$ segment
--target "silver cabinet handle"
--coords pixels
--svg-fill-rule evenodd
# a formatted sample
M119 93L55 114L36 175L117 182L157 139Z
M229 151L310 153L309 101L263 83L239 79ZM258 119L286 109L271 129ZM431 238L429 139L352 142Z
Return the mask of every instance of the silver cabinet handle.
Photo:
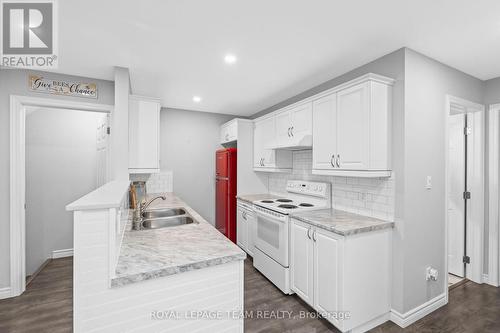
M310 230L311 232L311 227L309 227L307 231L307 236L310 240L311 239Z
M287 133L289 138L290 137L291 137L290 131L291 129L289 126Z
M337 167L341 168L340 167L340 156L338 153L336 163Z
M290 130L291 136L293 137L294 136L293 133L294 126L292 126Z
M242 216L244 220L247 220L247 216L246 212L242 212Z
M312 235L312 238L315 243L317 239L316 238L316 231L314 231Z
M334 160L335 156L336 155L331 155L331 159L330 162L333 168L335 168L335 164L333 160Z

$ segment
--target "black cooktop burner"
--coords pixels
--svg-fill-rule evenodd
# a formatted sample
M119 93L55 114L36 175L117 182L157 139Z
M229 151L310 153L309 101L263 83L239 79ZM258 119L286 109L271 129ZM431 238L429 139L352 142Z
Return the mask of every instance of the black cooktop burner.
M297 206L288 204L281 204L277 206L280 208L291 209L299 208Z
M263 200L260 202L265 203L272 203L275 201L269 200Z
M315 205L308 203L300 203L299 206L304 207L312 207Z
M286 203L291 202L294 200L288 199L278 199L275 201L279 202L283 202Z

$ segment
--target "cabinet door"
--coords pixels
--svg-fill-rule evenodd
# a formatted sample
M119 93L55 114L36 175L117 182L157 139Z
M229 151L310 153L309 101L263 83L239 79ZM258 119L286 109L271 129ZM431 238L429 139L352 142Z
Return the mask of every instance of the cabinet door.
M247 236L248 242L247 249L247 253L253 257L254 255L255 246L256 230L256 217L253 212L247 211L246 219L247 227Z
M229 138L228 125L225 125L221 127L220 136L220 141L221 143L225 143L229 141Z
M337 153L341 169L356 170L369 169L369 121L370 123L369 111L370 105L369 84L368 82L337 92L337 125L336 129L337 139Z
M333 169L334 158L333 157L336 153L336 148L337 144L336 139L336 116L337 118L336 111L337 104L336 93L323 97L313 102L312 109L313 135L313 169Z
M228 135L227 134L228 140L229 141L236 141L238 136L238 124L237 120L230 123L227 129Z
M264 128L263 124L260 120L259 122L255 122L254 127L254 133L253 137L254 145L253 144L254 151L254 155L253 157L254 161L253 163L254 167L261 168L262 166L262 162L264 149Z
M312 134L312 103L310 102L301 105L295 108L290 111L291 117L291 130L290 132L292 137L300 137Z
M291 253L290 257L291 285L292 290L296 292L303 300L312 306L313 302L313 244L311 236L312 234L312 226L293 220L292 220L291 229Z
M275 167L276 165L275 155L275 151L271 149L266 149L266 147L273 143L275 139L275 117L269 117L261 122L263 141L262 154L264 167L271 168Z
M291 113L288 111L279 113L275 116L276 136L275 140L277 145L280 146L286 145L291 139L290 128L291 130Z
M340 274L339 270L341 266L339 261L341 257L340 248L340 241L328 232L318 228L313 235L314 243L314 308L320 313L331 313L337 311L346 311L349 309L340 309L340 297L339 293L340 287L339 278ZM333 323L338 325L338 321L330 316L329 320Z
M247 214L245 209L238 207L237 212L237 229L236 227L237 235L237 245L244 250L247 251L248 242L247 225L248 225L246 216Z
M129 168L136 169L159 169L159 124L160 106L158 102L131 98L129 105Z

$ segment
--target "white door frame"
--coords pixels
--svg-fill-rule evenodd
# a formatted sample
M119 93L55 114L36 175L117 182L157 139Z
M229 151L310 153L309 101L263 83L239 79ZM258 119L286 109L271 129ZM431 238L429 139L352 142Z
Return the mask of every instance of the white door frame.
M483 167L484 167L484 131L485 127L484 114L485 107L483 105L450 95L446 95L445 110L444 116L445 118L445 208L445 266L446 270L443 279L444 288L446 293L446 299L448 299L448 281L447 277L448 271L448 194L449 187L448 180L449 156L449 140L448 117L452 107L464 109L463 113L478 112L483 112L483 116L479 124L474 124L475 128L480 130L483 139L480 142ZM467 236L467 253L471 258L471 263L466 271L466 278L477 283L483 283L484 230L484 208L482 209L483 218L474 219L468 223L466 232ZM478 190L477 193L473 193L479 205L484 206L484 171L482 177L482 191Z
M489 153L488 169L489 173L488 184L489 203L488 220L489 239L488 250L489 255L488 270L488 284L498 287L500 283L500 251L499 247L500 239L500 230L499 207L500 202L499 189L499 148L500 132L500 104L489 105L488 123L489 127L488 143Z
M25 289L25 262L26 258L25 231L25 140L26 107L29 106L53 108L78 110L111 113L114 107L110 105L72 101L60 99L45 98L11 95L10 98L10 292L8 297L14 297L23 293Z

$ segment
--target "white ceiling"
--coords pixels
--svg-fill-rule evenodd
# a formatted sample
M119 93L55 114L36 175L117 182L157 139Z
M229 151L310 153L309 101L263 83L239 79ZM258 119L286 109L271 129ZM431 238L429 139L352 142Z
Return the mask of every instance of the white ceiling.
M130 68L133 93L161 97L162 106L248 116L361 65L404 46L409 47L481 79L487 79L500 76L500 1L496 0L298 0L179 0L133 1L59 0L59 72L113 80L113 66L122 66ZM238 62L231 66L224 63L223 58L228 51L237 54ZM192 98L195 94L203 98L201 103L194 103Z

